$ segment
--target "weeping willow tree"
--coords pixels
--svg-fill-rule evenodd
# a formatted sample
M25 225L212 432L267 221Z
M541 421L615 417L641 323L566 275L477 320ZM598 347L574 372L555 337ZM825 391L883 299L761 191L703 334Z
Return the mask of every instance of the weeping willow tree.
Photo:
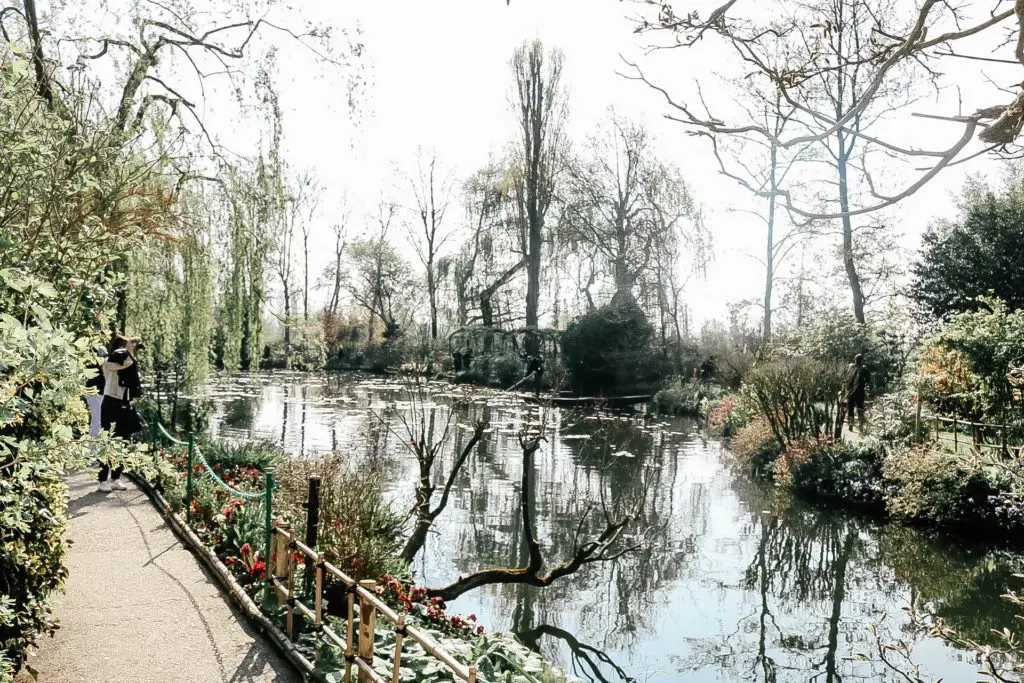
M234 372L243 369L258 372L264 340L264 313L268 297L267 279L269 259L275 244L275 236L283 228L286 193L283 180L283 163L281 159L282 118L278 95L273 85L269 70L263 69L257 79L259 95L266 111L270 132L267 148L254 162L228 169L223 187L226 201L230 208L225 248L225 277L220 298L221 328L218 334L221 347L221 364L225 371Z
M169 410L169 418L173 423L181 395L198 389L208 376L213 332L214 265L212 255L213 236L221 217L220 204L210 200L210 192L202 186L192 183L177 197L178 224L174 239L150 242L129 254L129 281L126 312L127 330L142 336L146 346L155 395L161 414L166 406Z

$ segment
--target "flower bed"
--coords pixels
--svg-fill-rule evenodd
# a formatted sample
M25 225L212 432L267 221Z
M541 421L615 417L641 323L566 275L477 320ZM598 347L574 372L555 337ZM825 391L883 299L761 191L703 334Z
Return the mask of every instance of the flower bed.
M215 474L225 483L242 492L255 494L265 487L267 468L274 468L275 460L258 448L259 457L224 448L207 448L210 472L198 458L192 467L192 495L190 528L209 549L265 615L280 626L285 623L284 608L276 599L266 600L268 558L264 550L266 513L262 500L245 501L231 494L209 475ZM374 591L390 607L439 643L457 662L478 668L478 680L557 683L577 680L552 667L509 634L487 633L474 616L449 615L442 600L427 598L427 590L393 574L383 574L375 583ZM323 638L313 625L295 614L295 648L308 662L314 662L320 679L339 682L345 665L344 652ZM159 459L170 464L172 472L153 482L175 513L184 514L187 482L187 453L182 447L157 450ZM454 681L452 672L416 643L407 638L403 643L401 677L402 681ZM324 622L338 633L346 632L344 590L325 582ZM376 629L374 667L389 680L396 638L393 629ZM297 552L294 585L306 604L313 604L312 597L302 591L307 568L304 556ZM275 489L274 510L299 510L299 506L280 500L281 492L303 490L295 485ZM331 556L344 564L351 554L334 550ZM341 520L321 519L321 524L329 528ZM338 567L344 572L353 571L351 565ZM291 515L284 522L299 522Z

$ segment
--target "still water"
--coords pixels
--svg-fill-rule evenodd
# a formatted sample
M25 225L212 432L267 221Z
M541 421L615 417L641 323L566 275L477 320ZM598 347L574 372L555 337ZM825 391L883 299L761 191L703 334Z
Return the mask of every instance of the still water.
M297 456L336 450L365 453L369 424L390 405L408 418L414 410L434 419L438 434L452 415L451 439L436 477L442 481L453 452L468 441L474 421L484 419L491 428L470 459L414 568L420 583L438 587L477 569L521 565L520 497L522 457L517 434L523 425L541 425L548 437L535 457L535 509L537 534L549 567L571 557L578 530L583 541L604 529L603 507L636 510L637 518L624 542L640 548L611 562L596 563L542 590L524 586L488 586L464 595L451 605L452 613L474 614L492 630L510 630L578 676L591 681L905 681L878 661L858 661L857 655L877 652L871 625L886 615L876 630L885 641L908 641L925 680L976 681L977 666L969 656L916 631L904 610L917 600L975 638L1013 623L1013 609L998 597L1014 583L1012 558L908 529L781 501L733 470L729 454L718 443L702 440L693 422L632 415L588 414L529 405L510 395L433 385L424 401L413 404L403 386L367 377L274 373L253 377L225 377L213 382L209 392L216 408L211 429L216 437L272 439ZM393 435L385 447L393 462L387 487L396 509L408 509L413 501L416 465L403 440ZM392 413L392 425L400 435L403 428Z

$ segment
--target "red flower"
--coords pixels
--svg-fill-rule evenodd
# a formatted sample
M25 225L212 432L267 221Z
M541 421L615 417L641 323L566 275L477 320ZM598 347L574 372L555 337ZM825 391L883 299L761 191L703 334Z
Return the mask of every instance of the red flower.
M478 626L476 631L478 635L479 634L483 634L484 632L484 627L482 626Z
M243 558L249 555L252 551L250 544L246 543L240 548L239 553Z

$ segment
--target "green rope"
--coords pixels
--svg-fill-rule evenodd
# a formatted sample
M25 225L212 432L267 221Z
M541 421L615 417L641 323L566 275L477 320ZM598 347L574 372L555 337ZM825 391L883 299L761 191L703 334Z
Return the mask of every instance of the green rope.
M245 500L255 500L265 496L266 491L251 493L241 491L232 487L222 480L214 471L199 449L198 445L194 445L194 454L204 466L205 470L212 478L214 483L233 496L241 498ZM188 442L179 440L175 438L167 432L163 425L158 422L155 424L165 437L173 443L179 445L187 446Z
M214 471L201 452L197 444L194 448L194 454L205 467L205 470L218 486L233 496L248 500L256 500L265 496L266 490L262 491L251 493L241 491L232 487L223 481Z
M187 441L182 441L177 439L167 432L167 431L164 427L159 421L155 423L158 428L168 440L174 444L178 445L187 446Z

